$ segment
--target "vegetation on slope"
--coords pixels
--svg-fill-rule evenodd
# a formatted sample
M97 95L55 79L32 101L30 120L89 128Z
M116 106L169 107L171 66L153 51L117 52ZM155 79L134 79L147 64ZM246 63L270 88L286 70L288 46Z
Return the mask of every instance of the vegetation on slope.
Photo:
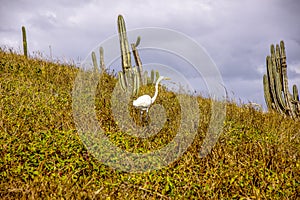
M0 54L0 197L4 199L35 198L49 199L62 198L135 198L139 199L147 197L167 199L172 198L211 198L215 199L252 198L296 199L300 192L300 161L299 157L300 143L300 124L288 118L283 117L275 113L262 113L246 107L239 107L234 103L228 101L226 120L223 133L210 154L203 158L199 158L199 151L209 123L211 101L208 99L198 98L201 114L197 136L192 144L180 158L165 168L145 173L127 173L112 169L97 160L90 154L82 143L76 129L72 115L72 92L74 81L78 71L75 67L52 63L37 59L27 59L23 56L5 52L1 49ZM154 137L151 142L135 138L121 133L111 115L110 104L107 100L116 81L112 75L106 74L100 82L105 89L98 93L99 99L96 103L97 114L101 125L114 143L131 152L144 152L158 148L170 141L175 134L178 108L172 106L173 93L163 90L156 101L167 107L167 112L171 116L158 137ZM153 91L152 85L141 89L141 93ZM132 116L137 120L137 113L131 110ZM168 101L161 98L167 96Z

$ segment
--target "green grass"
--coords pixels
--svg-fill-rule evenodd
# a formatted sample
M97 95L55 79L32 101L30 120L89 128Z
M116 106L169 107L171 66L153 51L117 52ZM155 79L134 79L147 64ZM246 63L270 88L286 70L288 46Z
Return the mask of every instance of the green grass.
M300 123L274 113L262 113L250 108L240 107L233 102L227 102L227 113L223 133L209 155L203 158L199 158L199 153L209 122L211 100L198 97L201 115L197 134L195 140L185 153L179 159L162 169L144 173L130 173L114 170L94 158L83 145L77 132L72 114L72 92L75 78L78 72L77 68L70 66L47 62L39 59L27 59L23 56L5 52L0 49L0 199L20 199L24 198L35 199L51 199L64 198L69 199L118 198L155 199L159 198L166 199L261 199L296 199L300 193L300 161L299 157L300 147ZM106 88L97 92L96 110L100 125L115 144L131 152L145 152L160 148L169 142L174 136L178 127L178 114L180 110L173 93L162 89L156 102L165 106L167 115L169 119L157 136L153 136L150 141L136 138L120 132L116 123L111 115L110 102L111 93L116 80L110 75L106 74L100 82L101 88ZM148 86L141 89L141 93L148 92L153 92L153 86ZM130 112L134 119L139 118L134 109L130 108Z

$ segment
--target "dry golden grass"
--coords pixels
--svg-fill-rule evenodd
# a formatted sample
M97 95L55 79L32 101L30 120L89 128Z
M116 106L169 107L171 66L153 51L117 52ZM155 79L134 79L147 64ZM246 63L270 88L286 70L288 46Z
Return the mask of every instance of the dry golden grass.
M209 124L211 103L209 99L198 98L201 115L197 134L195 140L185 153L177 160L165 168L145 173L129 173L113 170L96 159L90 154L82 143L75 126L72 114L72 91L76 75L79 70L74 67L47 62L37 59L26 59L22 56L5 52L1 49L0 55L0 199L55 199L59 198L74 199L134 198L139 199L229 199L298 199L300 192L300 161L299 157L300 147L300 123L274 113L262 113L251 108L239 107L234 102L228 102L226 119L223 132L210 154L203 158L199 158L199 152ZM149 141L137 138L121 133L111 115L110 100L111 91L116 81L112 76L106 74L100 82L101 88L105 88L97 93L98 100L96 102L97 116L102 127L115 144L131 152L144 152L158 148L169 142L176 133L178 122L177 114L180 110L174 98L174 94L161 88L161 92L156 102L165 105L167 115L169 119L160 133ZM153 91L153 86L142 88L141 93ZM137 120L138 116L134 109L130 109L130 114Z

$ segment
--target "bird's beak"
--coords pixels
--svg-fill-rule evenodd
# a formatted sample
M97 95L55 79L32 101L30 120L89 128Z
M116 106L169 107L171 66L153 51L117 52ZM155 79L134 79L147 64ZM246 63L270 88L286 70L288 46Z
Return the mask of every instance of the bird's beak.
M167 77L163 78L166 80L171 80L171 78Z

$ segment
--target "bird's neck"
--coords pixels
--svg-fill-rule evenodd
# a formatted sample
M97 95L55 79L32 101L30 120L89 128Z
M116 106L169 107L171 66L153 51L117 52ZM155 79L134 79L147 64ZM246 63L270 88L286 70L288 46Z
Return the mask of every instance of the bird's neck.
M152 102L152 103L156 100L158 93L158 87L159 81L157 81L155 87L155 93L151 100Z

